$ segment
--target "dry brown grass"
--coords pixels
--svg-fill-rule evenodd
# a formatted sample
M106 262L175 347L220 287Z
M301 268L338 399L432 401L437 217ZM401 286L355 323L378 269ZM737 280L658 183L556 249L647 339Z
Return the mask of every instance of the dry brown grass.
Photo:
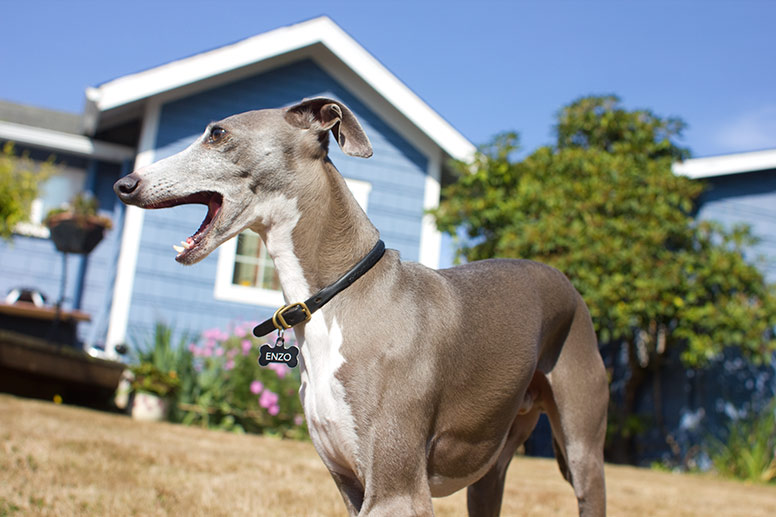
M0 395L0 515L71 516L327 516L344 515L344 508L336 488L310 444L216 432L167 424L140 423L122 416ZM677 475L627 467L607 466L609 515L616 516L776 516L776 487L726 481L707 476ZM517 458L510 469L502 515L563 516L575 515L576 505L571 488L562 479L553 460ZM465 492L434 501L438 516L465 516Z

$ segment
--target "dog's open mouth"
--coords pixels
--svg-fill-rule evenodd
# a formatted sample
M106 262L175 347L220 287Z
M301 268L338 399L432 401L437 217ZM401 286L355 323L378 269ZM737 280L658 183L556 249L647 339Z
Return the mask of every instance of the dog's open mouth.
M172 245L177 253L176 260L180 262L185 261L185 257L195 250L199 244L211 229L222 208L223 198L221 194L213 192L201 192L186 197L162 202L145 207L151 209L156 209L167 208L187 204L202 204L207 206L208 210L206 215L198 230L191 236L182 241L180 245Z

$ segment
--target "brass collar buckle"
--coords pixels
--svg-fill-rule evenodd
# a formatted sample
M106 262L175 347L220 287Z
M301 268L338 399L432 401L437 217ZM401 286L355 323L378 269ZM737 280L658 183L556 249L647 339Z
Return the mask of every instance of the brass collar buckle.
M281 330L288 329L299 323L305 322L311 319L311 313L304 301L285 305L276 310L272 318L272 321L276 329ZM287 322L284 316L287 312L298 308L304 316L304 319L290 323Z
M373 249L352 268L335 282L317 292L304 302L298 302L282 306L274 313L273 317L262 322L253 329L253 334L258 337L266 336L275 330L284 330L310 320L312 313L318 310L336 295L347 288L378 263L385 251L385 245L382 240L378 240Z

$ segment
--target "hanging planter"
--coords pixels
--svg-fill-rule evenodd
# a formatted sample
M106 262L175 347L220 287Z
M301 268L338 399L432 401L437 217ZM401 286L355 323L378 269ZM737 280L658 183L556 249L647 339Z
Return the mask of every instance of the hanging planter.
M50 231L51 238L57 250L64 253L89 254L104 237L105 230L111 228L112 224L109 218L97 215L97 203L95 199L79 193L74 199L70 206L50 211L44 222Z

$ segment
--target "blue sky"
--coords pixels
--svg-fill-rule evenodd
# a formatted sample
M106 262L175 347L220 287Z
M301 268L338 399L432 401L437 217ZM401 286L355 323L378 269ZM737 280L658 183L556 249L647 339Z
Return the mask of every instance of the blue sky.
M85 88L130 73L214 48L272 29L325 14L329 16L476 145L487 142L496 132L518 130L525 150L551 142L554 115L561 106L585 94L616 93L628 108L648 108L660 115L682 117L689 125L683 141L696 157L776 147L776 0L584 1L456 1L299 1L295 0L253 1L208 0L170 1L0 0L2 23L0 34L0 99L74 112L82 110Z

